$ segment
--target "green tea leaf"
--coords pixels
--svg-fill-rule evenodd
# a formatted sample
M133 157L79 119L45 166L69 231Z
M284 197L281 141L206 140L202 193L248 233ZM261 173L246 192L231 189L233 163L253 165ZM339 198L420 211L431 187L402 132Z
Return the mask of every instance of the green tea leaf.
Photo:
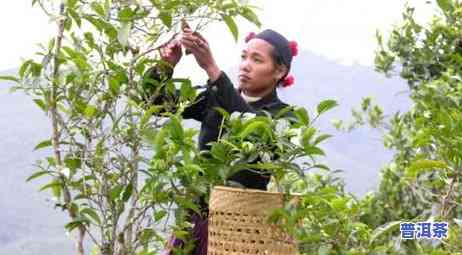
M303 131L302 138L302 146L306 147L311 145L310 143L312 138L317 131L315 128L311 127L309 127Z
M239 136L242 138L244 138L248 136L252 133L255 133L263 131L264 134L265 133L270 136L271 136L272 132L271 129L267 123L263 121L257 120L251 120L240 133ZM258 133L261 134L263 134L262 133Z
M445 12L449 11L452 6L451 0L437 0L437 3L440 8Z
M41 99L33 99L33 100L36 104L38 106L45 112L48 112L48 107L45 102Z
M165 11L161 11L159 14L159 17L164 25L169 28L171 28L172 24L172 17L170 13Z
M168 213L164 210L160 210L158 211L154 214L154 218L156 222L157 222L164 218L167 214Z
M65 166L69 168L70 170L74 171L79 168L81 167L81 160L82 159L73 157L69 157L64 160Z
M83 214L87 215L92 219L99 225L101 224L101 222L100 218L95 210L94 210L90 208L85 208L81 210L80 213Z
M130 198L133 192L133 184L131 183L129 183L125 188L122 194L122 201L127 202Z
M448 169L448 165L444 162L443 161L431 160L427 160L423 159L425 160L419 160L412 162L410 166L405 170L405 176L409 178L414 179L420 174L425 171L438 170Z
M391 221L393 222L389 222L381 226L380 226L376 229L374 231L371 236L369 243L371 244L380 237L396 229L398 229L398 227L402 221Z
M49 189L55 187L59 187L59 188L61 187L61 183L59 181L55 180L53 180L53 181L47 184L42 186L39 190L39 191L43 191L47 189Z
M34 150L37 150L48 147L52 145L52 141L49 139L47 140L45 140L41 142L34 147Z
M326 134L321 134L323 135L318 136L313 143L315 145L317 145L323 141L332 137L332 135Z
M70 232L76 228L82 226L87 223L87 220L81 217L80 217L75 220L65 225L65 229Z
M338 104L335 100L325 100L321 102L320 102L317 107L317 111L319 115L330 110L331 109L339 105Z
M19 83L19 79L13 76L0 76L0 80L13 81L17 83Z
M91 4L91 8L100 16L104 18L106 15L106 13L103 7L104 6L102 6L97 2L92 2Z
M233 36L235 41L237 42L238 40L238 28L232 17L226 15L222 15L222 17L229 29Z
M82 24L82 20L78 13L75 10L71 9L66 10L68 11L70 17L75 21L79 28Z
M94 118L92 117L96 117L95 116L98 111L96 107L91 105L87 105L85 108L84 112L84 116L89 119Z
M183 142L184 136L184 131L180 121L176 116L175 116L170 119L169 128L170 133L173 140L180 144Z
M247 7L246 6L241 14L241 15L249 21L253 23L259 27L261 27L261 22L260 22L258 17L253 11L253 10Z
M26 182L28 182L32 180L40 177L44 175L52 173L49 171L39 171L37 172L36 172L30 176L26 179Z
M295 115L298 119L303 125L308 126L310 124L310 120L309 115L306 109L302 107L298 107L294 112Z
M134 15L134 12L128 7L124 7L118 14L118 18L123 22L127 22L132 21L132 19Z
M305 153L308 155L313 155L311 156L318 155L325 156L325 152L321 149L319 147L313 146L308 146L304 148Z
M110 192L110 196L111 200L115 200L114 201L118 199L120 195L123 190L123 186L119 184L119 185L114 186Z

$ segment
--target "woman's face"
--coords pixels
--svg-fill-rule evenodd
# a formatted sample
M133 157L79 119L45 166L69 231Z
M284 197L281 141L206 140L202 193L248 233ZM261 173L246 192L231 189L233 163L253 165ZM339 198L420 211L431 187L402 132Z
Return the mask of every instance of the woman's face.
M247 43L241 54L241 61L239 67L239 86L241 90L243 90L246 95L253 96L263 96L272 91L279 79L281 79L284 74L284 70L276 65L274 62L271 54L273 50L273 46L262 39L254 38Z

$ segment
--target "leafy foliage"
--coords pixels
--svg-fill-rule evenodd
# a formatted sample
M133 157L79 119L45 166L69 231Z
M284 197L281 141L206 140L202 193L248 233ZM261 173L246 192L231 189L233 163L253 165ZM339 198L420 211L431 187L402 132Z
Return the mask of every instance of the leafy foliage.
M408 83L413 106L409 111L386 118L380 108L365 97L359 110L352 111L355 121L344 129L349 130L366 123L383 130L385 146L396 151L393 161L382 170L382 179L378 191L359 199L345 192L343 182L328 167L317 162L324 154L321 144L331 136L321 133L314 125L320 116L337 105L332 99L319 102L313 117L304 108L286 109L277 116L230 113L218 109L224 116L220 139L212 143L209 151L198 151L195 144L198 131L182 126L181 111L195 100L196 92L188 79L164 79L153 81L147 89L144 74L149 67L168 68L168 64L161 61L156 51L179 30L179 22L183 17L195 23L199 31L212 21L222 20L237 41L238 29L235 19L238 15L260 26L252 7L238 1L187 0L183 1L163 0L137 1L102 0L89 1L77 0L58 1L32 0L33 4L41 7L58 25L57 37L42 46L37 58L24 61L15 77L7 76L0 79L14 81L50 118L52 133L50 138L37 144L35 150L51 148L53 154L36 163L38 170L29 177L28 182L48 176L49 182L39 189L51 191L56 206L67 212L70 217L65 229L78 233L76 243L78 254L84 254L83 239L88 236L94 244L93 254L156 254L162 249L167 228L172 229L176 236L188 239L188 211L200 212L196 198L206 196L213 185L227 184L227 178L243 168L272 172L271 189L298 195L288 201L285 208L274 211L269 220L279 224L296 239L303 254L460 254L462 208L461 177L462 151L462 73L462 4L453 0L438 0L439 14L427 25L418 24L413 17L414 9L408 6L404 12L402 24L393 29L386 43L377 32L379 47L376 56L376 69L388 76L398 72ZM400 221L449 221L449 238L443 241L401 240L398 234ZM159 96L177 98L161 104L153 104ZM187 254L192 246L189 242L181 252ZM169 218L175 210L175 223Z
M357 114L356 123L365 124L361 117L364 113L376 118L368 118L370 125L385 130L384 141L385 146L396 151L393 161L383 169L381 183L378 191L370 196L370 209L371 215L367 215L366 223L373 227L382 224L391 224L397 221L423 221L430 220L449 222L449 237L447 241L441 242L435 241L431 242L411 240L405 241L388 238L375 241L389 248L387 252L399 254L458 254L462 248L455 242L461 238L461 227L457 222L462 216L460 202L462 197L460 177L461 171L461 123L460 99L462 54L461 47L461 5L459 1L437 1L440 13L434 16L428 25L418 24L414 18L414 9L408 6L404 12L402 23L393 29L387 42L383 42L381 34L377 34L379 46L376 57L376 69L390 76L395 71L408 82L410 97L413 101L413 105L409 111L402 113L397 113L388 119L383 116L379 107L372 105L368 99L364 100L362 111Z
M180 20L184 18L194 24L196 30L201 30L212 22L218 21L229 26L236 38L238 31L233 19L241 16L256 24L260 24L251 6L235 1L218 1L202 0L186 1L154 0L139 1L99 0L90 1L76 0L59 1L33 0L32 4L39 7L57 24L57 36L41 46L36 58L26 60L21 66L16 77L0 77L7 80L18 82L16 88L30 95L32 100L49 116L52 133L49 139L39 143L35 149L51 148L53 154L37 162L37 171L28 180L49 177L49 182L39 189L52 191L55 205L68 213L70 220L65 226L68 231L77 232L76 245L78 254L84 254L83 240L86 236L93 242L96 252L102 254L151 254L162 246L166 223L170 224L168 215L174 205L195 209L190 198L196 193L205 191L198 185L195 192L176 186L182 183L195 183L201 171L191 160L196 153L194 139L197 131L183 129L180 116L181 109L175 114L170 113L171 105L148 105L149 98L142 98L143 75L152 65L167 66L160 59L157 50L180 30ZM181 86L179 105L185 106L192 103L196 94L187 78L157 82L153 92L164 90L174 91L176 86ZM152 93L151 97L157 97L160 93Z

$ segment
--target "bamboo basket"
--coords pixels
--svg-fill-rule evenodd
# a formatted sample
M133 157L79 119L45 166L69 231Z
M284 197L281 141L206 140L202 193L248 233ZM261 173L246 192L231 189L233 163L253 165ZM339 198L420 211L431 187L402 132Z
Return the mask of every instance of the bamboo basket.
M297 254L297 245L289 235L283 231L276 225L267 223L267 217L272 209L283 207L283 194L250 189L244 189L218 186L213 189L211 194L209 206L208 245L208 255L243 255L247 254L290 255Z

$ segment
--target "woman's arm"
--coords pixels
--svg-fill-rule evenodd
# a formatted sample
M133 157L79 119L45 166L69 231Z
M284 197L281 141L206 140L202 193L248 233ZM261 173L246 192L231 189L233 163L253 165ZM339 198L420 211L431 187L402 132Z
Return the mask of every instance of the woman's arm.
M144 74L142 84L143 100L149 104L161 104L169 100L165 97L168 96L164 91L160 91L160 84L172 78L174 68L182 57L181 45L178 40L171 40L161 47L159 51L161 58L165 63L156 65L157 66L152 67ZM175 95L170 95L174 98L171 99L175 99Z
M161 87L160 84L172 78L174 68L181 58L182 57L181 44L175 40L160 49L161 59L168 63L165 65L157 65L149 69L145 74L143 78L142 87L143 100L149 105L157 105L168 104L168 107L162 111L168 111L175 112L180 95L180 91L176 90L172 93L166 92L165 87ZM203 119L203 112L205 111L207 99L206 93L202 91L196 98L193 104L185 108L182 113L183 119L194 119L200 121Z
M206 72L209 77L209 85L215 92L218 104L228 112L232 112L236 111L241 112L256 112L251 106L247 104L234 87L232 83L225 73L220 70L215 61L211 52L210 47L206 39L198 32L193 32L189 29L185 29L180 40L181 44L188 50L192 52L199 66Z
M234 86L225 72L221 71L219 76L215 81L211 81L208 83L212 90L216 91L216 95L217 103L224 109L229 113L236 112L251 112L256 113L255 109L248 104L240 95L238 91L234 87Z

